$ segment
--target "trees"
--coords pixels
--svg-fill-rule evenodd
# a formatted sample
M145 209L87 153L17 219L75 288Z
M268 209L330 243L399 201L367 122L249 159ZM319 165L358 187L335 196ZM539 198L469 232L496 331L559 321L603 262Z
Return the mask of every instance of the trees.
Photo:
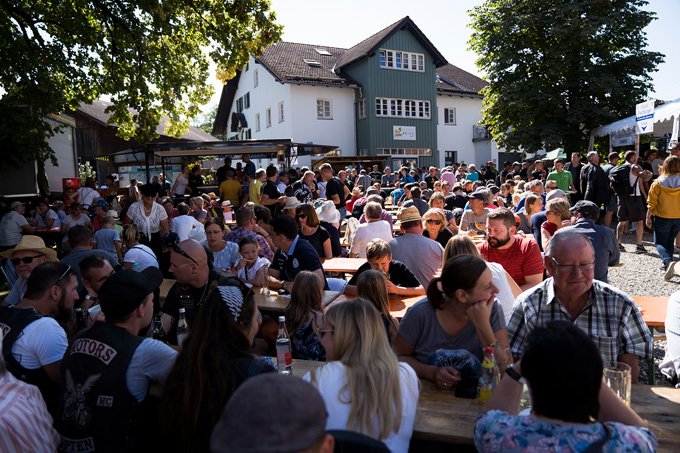
M480 55L476 65L486 72L489 85L482 90L485 96L482 122L488 124L499 145L514 150L536 151L546 146L551 149L560 145L569 151L581 151L587 147L588 134L592 128L634 114L635 104L643 100L651 87L650 73L663 61L663 54L644 50L646 39L643 29L655 18L655 14L639 9L648 3L643 0L487 0L485 4L471 10L473 32L469 47Z
M145 143L157 136L155 130L163 114L171 119L167 132L178 137L188 129L190 120L198 114L200 106L208 102L214 91L208 81L209 64L212 59L217 65L217 75L223 82L234 76L236 69L244 65L251 55L257 55L268 45L279 40L282 27L274 23L275 17L268 0L241 0L234 2L215 0L177 0L162 2L147 0L43 0L39 2L0 0L0 96L0 141L5 149L13 149L1 163L54 159L45 139L55 133L44 119L47 114L76 108L81 104L108 95L114 104L110 121L118 125L118 135Z

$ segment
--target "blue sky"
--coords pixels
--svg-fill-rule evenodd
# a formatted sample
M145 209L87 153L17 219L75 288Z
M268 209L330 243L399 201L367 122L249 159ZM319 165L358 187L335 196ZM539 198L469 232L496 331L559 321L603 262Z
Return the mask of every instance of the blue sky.
M407 15L412 19L450 63L476 75L483 76L475 65L476 55L466 49L472 31L468 26L470 19L467 11L477 5L484 4L483 0L392 0L388 2L365 0L330 1L326 0L270 0L277 17L277 22L284 26L284 41L340 47L350 47ZM647 27L648 49L666 54L666 62L658 66L659 71L652 74L655 90L650 96L666 100L672 100L680 97L680 39L672 33L678 26L676 22L680 15L680 0L651 0L645 8L657 14L657 19ZM217 91L211 102L203 111L208 111L218 103L222 83L215 82Z

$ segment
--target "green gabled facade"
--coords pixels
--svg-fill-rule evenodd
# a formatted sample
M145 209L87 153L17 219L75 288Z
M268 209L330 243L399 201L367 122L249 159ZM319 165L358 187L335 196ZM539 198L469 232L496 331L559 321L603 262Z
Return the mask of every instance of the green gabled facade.
M439 165L437 141L437 127L436 68L446 64L445 60L410 19L407 17L354 47L362 47L363 55L352 55L354 48L348 50L349 57L342 56L353 61L342 61L340 70L358 82L362 87L355 90L357 154L364 152L370 156L391 153L384 158L390 165L405 164L414 161L420 166ZM401 140L396 138L395 127L402 127L403 134L411 137L415 127L415 140ZM414 61L416 70L410 70ZM410 69L398 69L399 65ZM365 103L365 110L362 106L362 99ZM430 150L428 155L422 150ZM378 106L376 99L381 99Z

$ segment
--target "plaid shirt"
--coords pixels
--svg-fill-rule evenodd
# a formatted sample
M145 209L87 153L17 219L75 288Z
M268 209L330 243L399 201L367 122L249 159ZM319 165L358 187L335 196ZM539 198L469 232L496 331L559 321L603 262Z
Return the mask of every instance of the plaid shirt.
M544 326L552 320L560 320L570 322L584 331L597 345L604 361L615 361L624 354L635 354L645 359L652 357L653 340L650 332L643 319L641 314L634 301L627 295L618 289L600 281L593 280L589 296L584 308L575 320L571 316L556 296L552 277L519 296L515 304L508 326L510 345L515 358L520 358L529 332L537 326Z
M252 236L256 237L260 247L259 251L258 256L265 258L271 261L274 255L269 245L264 237L246 228L242 227L235 227L232 231L228 233L226 237L226 241L232 242L239 243L241 239L248 236Z

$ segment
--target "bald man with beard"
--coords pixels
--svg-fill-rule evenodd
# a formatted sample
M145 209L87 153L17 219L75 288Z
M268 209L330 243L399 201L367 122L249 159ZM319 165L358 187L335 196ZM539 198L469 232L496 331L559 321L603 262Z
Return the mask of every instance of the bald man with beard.
M176 277L176 282L169 291L160 313L164 332L170 336L170 340L176 341L176 327L180 308L185 308L187 323L191 326L201 305L207 300L211 290L216 286L225 284L226 279L230 278L215 271L209 262L206 250L200 243L192 239L172 244L169 271Z

